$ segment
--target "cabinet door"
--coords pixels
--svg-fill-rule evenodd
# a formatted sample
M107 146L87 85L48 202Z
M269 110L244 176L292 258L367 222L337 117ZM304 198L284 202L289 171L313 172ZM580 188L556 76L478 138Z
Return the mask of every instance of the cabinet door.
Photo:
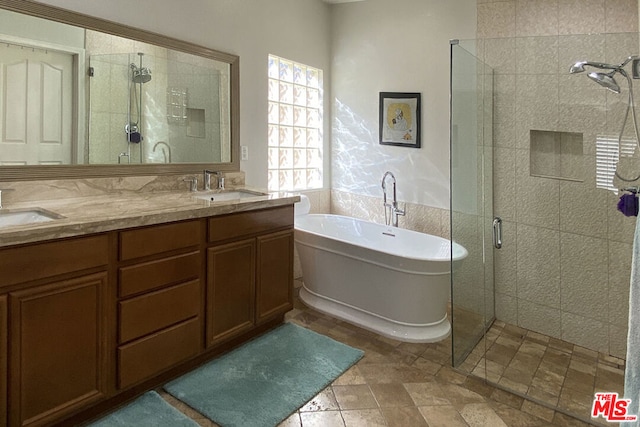
M104 320L107 284L107 273L99 273L82 277L35 287L11 293L9 299L11 317L10 338L9 418L11 426L26 426L50 424L63 416L105 396L105 374L108 370L106 336Z
M285 313L293 308L293 230L257 237L257 291L256 295L257 313L257 323L261 323L281 314Z
M0 427L5 427L7 424L7 390L8 366L7 362L8 354L8 343L7 339L8 329L8 323L7 296L0 296Z
M207 347L220 342L249 330L253 327L255 318L255 239L249 239L228 244L212 247L207 250Z

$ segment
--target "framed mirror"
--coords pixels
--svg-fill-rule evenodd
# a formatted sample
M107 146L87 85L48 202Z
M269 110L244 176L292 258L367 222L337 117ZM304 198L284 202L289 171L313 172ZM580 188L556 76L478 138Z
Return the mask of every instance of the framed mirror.
M177 174L200 172L205 168L223 171L239 170L239 57L157 34L42 4L23 0L0 0L0 93L0 181L136 175Z

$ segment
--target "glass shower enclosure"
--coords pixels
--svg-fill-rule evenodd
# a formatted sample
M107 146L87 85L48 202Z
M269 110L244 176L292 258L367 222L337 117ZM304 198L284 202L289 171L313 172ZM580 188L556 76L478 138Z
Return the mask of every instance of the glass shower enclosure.
M459 41L453 39L450 44L451 51L450 138L450 210L451 240L465 247L469 254L464 260L453 263L451 279L452 359L453 366L459 367L480 341L495 318L493 253L494 243L492 127L493 117L493 70L479 60L473 53L476 47L470 44L463 47Z

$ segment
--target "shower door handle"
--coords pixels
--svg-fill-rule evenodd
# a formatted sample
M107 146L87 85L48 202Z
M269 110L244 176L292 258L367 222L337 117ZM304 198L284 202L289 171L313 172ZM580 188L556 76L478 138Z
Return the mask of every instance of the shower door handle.
M499 217L495 217L493 221L493 244L496 249L500 249L502 246L502 219Z

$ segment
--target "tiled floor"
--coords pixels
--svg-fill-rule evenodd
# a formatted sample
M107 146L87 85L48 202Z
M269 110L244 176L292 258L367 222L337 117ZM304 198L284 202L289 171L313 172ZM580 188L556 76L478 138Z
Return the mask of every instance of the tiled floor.
M563 411L584 419L589 419L595 392L616 392L622 395L624 386L624 360L607 355L498 321L496 321L489 330L484 340L479 343L459 368L520 394L549 407Z
M388 339L316 312L297 302L294 310L287 315L288 320L365 351L366 356L308 403L282 423L281 427L343 427L373 427L377 426L400 427L438 426L449 427L463 426L480 427L520 426L525 427L550 426L583 426L587 424L489 385L476 377L462 373L450 367L451 351L451 339L433 344L410 344ZM165 393L161 393L165 399L203 426L216 426L200 414Z

